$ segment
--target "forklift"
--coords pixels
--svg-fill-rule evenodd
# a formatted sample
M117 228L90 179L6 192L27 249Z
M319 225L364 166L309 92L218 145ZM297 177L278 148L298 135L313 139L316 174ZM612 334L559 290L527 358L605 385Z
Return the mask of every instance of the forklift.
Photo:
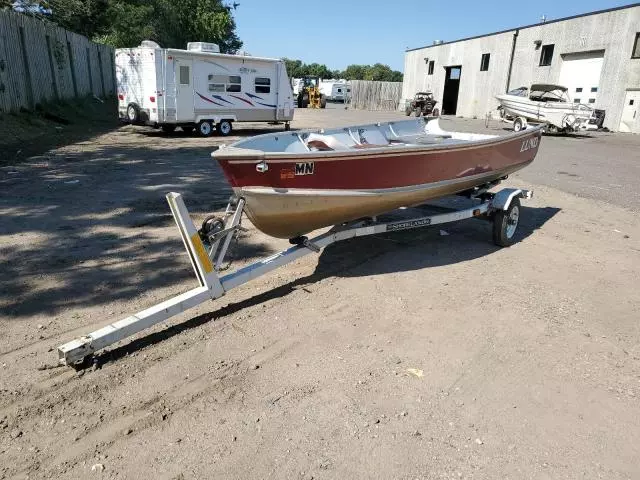
M297 104L298 108L318 108L325 109L327 101L325 95L320 92L320 77L302 77L303 84L299 90L297 98Z

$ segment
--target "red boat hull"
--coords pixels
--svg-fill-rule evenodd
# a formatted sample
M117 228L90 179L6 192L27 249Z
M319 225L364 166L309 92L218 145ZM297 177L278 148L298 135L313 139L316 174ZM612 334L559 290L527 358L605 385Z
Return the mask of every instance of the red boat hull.
M535 158L541 133L537 128L513 135L472 142L399 148L352 149L348 151L310 152L297 155L246 150L214 154L236 194L246 199L245 211L257 228L272 236L283 238L291 238L322 227L382 213L403 206L418 204L430 199L456 193L503 177L525 166Z

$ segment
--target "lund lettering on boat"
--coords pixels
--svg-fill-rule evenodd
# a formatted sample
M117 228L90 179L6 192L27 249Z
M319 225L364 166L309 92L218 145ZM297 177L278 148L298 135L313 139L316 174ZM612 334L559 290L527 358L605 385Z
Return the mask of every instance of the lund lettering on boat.
M420 219L411 221L405 221L387 224L386 231L395 231L414 228L424 226L431 225L431 219L429 218Z
M314 162L297 162L295 168L295 175L310 175L314 174Z
M537 147L538 145L539 138L537 137L533 137L523 141L520 152L523 152Z

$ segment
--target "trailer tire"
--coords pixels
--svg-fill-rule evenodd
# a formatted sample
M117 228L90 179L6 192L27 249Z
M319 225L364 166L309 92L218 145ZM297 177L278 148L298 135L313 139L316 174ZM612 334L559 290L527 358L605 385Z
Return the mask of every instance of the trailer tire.
M525 125L523 119L519 117L518 117L514 120L513 124L513 128L514 132L519 132L525 128Z
M218 133L222 136L227 136L231 134L232 130L232 122L229 120L222 120L221 122L217 124L216 129Z
M325 109L327 104L327 100L325 96L323 95L321 95L320 102L320 107L321 109Z
M212 135L213 131L213 126L211 121L207 120L203 120L199 122L197 126L198 134L203 137L208 137Z
M520 216L521 203L518 197L512 199L510 204L507 210L498 210L493 216L493 240L496 245L503 247L509 247L514 243Z
M165 133L170 134L174 132L176 128L176 125L169 124L165 124L161 126L162 131Z
M130 103L127 108L127 119L131 124L136 123L139 121L140 117L140 110L137 104L134 103Z

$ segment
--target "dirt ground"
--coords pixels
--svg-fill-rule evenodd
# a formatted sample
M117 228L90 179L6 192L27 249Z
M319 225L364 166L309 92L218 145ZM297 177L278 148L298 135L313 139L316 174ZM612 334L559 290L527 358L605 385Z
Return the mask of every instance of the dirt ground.
M534 198L524 203L518 244L502 250L490 243L490 224L472 220L444 226L343 242L300 260L109 349L93 368L78 371L57 365L56 346L197 285L163 195L171 190L181 192L196 220L224 207L230 192L221 172L208 155L219 139L194 139L178 133L170 137L153 130L125 127L0 168L0 479L47 478L162 479L247 478L328 479L640 479L640 226L637 197L618 194L640 181L640 138L631 136L544 137L536 162L505 183L535 190ZM293 127L327 126L398 118L399 114L335 110L297 112ZM234 252L234 268L288 246L250 229ZM484 122L443 118L442 127L483 131ZM251 126L235 132L241 137L282 126ZM504 134L504 124L492 123L489 130Z

